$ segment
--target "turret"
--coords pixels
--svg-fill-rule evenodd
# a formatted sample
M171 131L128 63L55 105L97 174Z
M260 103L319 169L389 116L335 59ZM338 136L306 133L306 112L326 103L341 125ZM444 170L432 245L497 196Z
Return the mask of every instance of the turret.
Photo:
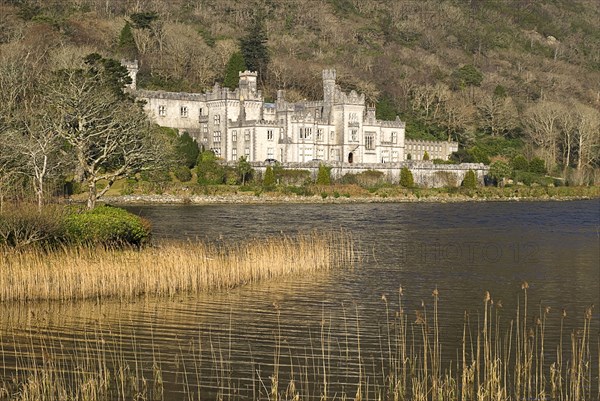
M132 81L132 83L126 86L135 91L136 87L137 74L139 70L138 60L121 60L121 65L127 68L128 73Z
M239 72L239 85L240 95L245 99L247 99L255 96L257 92L257 72L252 72L247 70L243 72Z
M326 69L322 71L323 80L323 84L324 102L333 103L334 97L334 93L336 82L336 69Z

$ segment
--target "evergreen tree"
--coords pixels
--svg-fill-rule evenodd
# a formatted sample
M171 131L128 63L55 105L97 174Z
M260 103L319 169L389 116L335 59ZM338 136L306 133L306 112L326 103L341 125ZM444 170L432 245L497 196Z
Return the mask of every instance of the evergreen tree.
M428 152L426 151L425 151L423 156L423 160L426 161L430 160L430 157Z
M188 168L193 168L196 164L200 152L197 141L191 137L186 131L182 135L178 136L175 142L175 153L176 159L180 165L186 166Z
M503 183L504 178L510 177L512 174L512 168L508 164L501 161L496 161L491 163L488 175L495 181L496 185Z
M473 170L468 170L468 171L465 175L464 179L462 183L462 186L469 189L475 189L477 186L477 179L475 174Z
M400 177L400 185L407 188L411 188L414 187L414 180L412 172L406 167L401 168Z
M331 183L331 168L326 166L322 164L319 165L319 166L317 178L316 183L319 185L330 185Z
M126 22L124 27L122 28L119 39L118 47L118 51L121 57L129 60L133 60L138 58L138 52L137 47L132 31L132 27L130 23Z
M376 113L376 119L391 121L396 119L397 113L394 106L393 100L389 96L385 95L377 102Z
M237 87L239 82L239 72L243 72L247 69L245 61L243 56L241 52L234 52L231 56L226 67L225 75L223 83L223 86L228 88L233 89Z
M275 177L272 166L267 166L266 169L265 174L263 178L263 187L266 188L270 188L274 186L275 184Z
M225 170L218 162L216 157L212 151L208 150L203 152L199 155L197 166L197 180L200 185L214 185L223 184L225 179Z
M260 19L256 19L249 31L247 35L240 40L241 53L249 70L258 72L259 79L264 81L270 57L269 56L268 49L266 44L268 39L262 22Z

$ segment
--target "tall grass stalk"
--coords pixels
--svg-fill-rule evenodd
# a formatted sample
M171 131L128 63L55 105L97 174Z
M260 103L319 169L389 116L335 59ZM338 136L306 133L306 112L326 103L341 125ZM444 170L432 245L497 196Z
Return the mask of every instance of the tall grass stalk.
M143 295L158 296L171 296L184 292L192 293L225 289L270 278L308 273L353 263L354 251L351 234L340 232L306 234L293 237L281 237L251 240L242 244L223 246L201 243L165 243L151 248L116 250L84 247L66 248L51 252L39 250L1 250L0 271L0 302L15 301L93 299L111 297L126 299Z

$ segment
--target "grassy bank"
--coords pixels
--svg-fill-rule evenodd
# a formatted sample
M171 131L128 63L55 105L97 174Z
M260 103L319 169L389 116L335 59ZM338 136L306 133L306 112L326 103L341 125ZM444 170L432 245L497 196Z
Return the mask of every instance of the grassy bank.
M312 333L309 347L291 343L276 329L269 339L264 338L264 347L239 359L232 358L231 343L218 341L218 334L211 338L177 339L178 346L166 350L152 344L150 349L136 343L122 345L118 329L96 325L83 336L74 334L73 342L65 350L63 341L43 331L19 332L19 328L0 334L0 343L5 344L16 337L25 335L22 348L14 351L0 348L0 357L4 362L4 381L0 380L0 400L36 401L53 399L80 400L148 399L167 400L173 396L166 389L177 392L179 399L268 400L370 400L465 401L552 400L567 401L596 400L600 394L598 375L600 343L594 328L598 323L591 307L578 317L542 306L528 305L528 284L523 283L515 311L507 311L486 292L475 316L464 313L463 334L450 360L442 350L445 323L438 314L440 293L435 288L431 298L414 311L405 310L411 303L400 290L396 301L382 296L381 315L384 319L383 327L364 326L358 305L344 313L341 332L333 329L331 318L321 317L320 333ZM244 385L237 381L240 372L247 372ZM297 330L306 330L306 322L298 321ZM280 315L276 305L272 313Z
M108 249L104 247L65 247L49 252L37 248L27 249L19 252L6 248L0 251L2 255L0 266L0 301L61 300L113 297L128 298L144 295L170 296L179 293L209 291L234 287L244 284L270 278L296 274L304 274L337 266L352 263L354 251L351 236L344 232L336 232L251 240L241 245L220 246L198 243L161 243L140 249Z

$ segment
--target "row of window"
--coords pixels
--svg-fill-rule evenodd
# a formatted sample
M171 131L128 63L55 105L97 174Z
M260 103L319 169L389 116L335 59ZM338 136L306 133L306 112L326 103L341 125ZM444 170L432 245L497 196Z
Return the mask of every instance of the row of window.
M435 152L435 151L440 152L442 151L442 146L440 145L424 145L418 144L420 145L408 145L406 146L407 150L423 150Z
M188 106L181 106L180 109L180 117L184 118L188 118L190 114L189 115L189 110ZM165 105L159 105L158 108L158 115L161 117L166 117L167 113L167 109ZM220 115L215 115L214 118L214 124L216 125L220 124ZM203 108L199 108L199 116L203 116Z

